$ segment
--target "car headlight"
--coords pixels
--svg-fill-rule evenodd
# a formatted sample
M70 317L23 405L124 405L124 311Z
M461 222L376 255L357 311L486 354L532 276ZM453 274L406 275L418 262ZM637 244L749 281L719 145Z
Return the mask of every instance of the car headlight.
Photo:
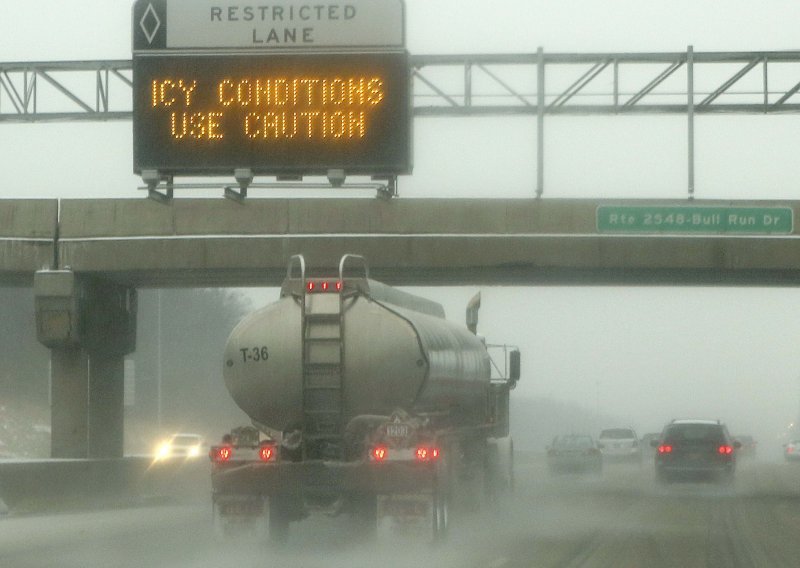
M187 455L190 457L195 457L200 455L200 446L193 446L188 449Z
M156 454L156 459L161 459L165 458L169 456L171 451L171 445L168 443L162 443L158 448Z

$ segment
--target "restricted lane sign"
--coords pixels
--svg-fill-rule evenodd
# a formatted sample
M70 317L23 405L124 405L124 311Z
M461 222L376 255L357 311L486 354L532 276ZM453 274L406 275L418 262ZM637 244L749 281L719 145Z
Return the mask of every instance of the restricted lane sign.
M791 234L793 230L793 210L789 207L747 207L725 206L643 206L610 205L598 207L596 217L598 232L603 233L718 234Z
M302 0L277 0L269 2L250 2L245 0L137 0L133 9L133 48L134 52L167 49L239 49L272 50L333 48L402 48L405 44L405 8L402 0L352 0L317 2Z
M322 3L305 0L275 0L264 4L238 0L136 0L133 10L133 170L153 180L177 176L226 176L242 170L250 174L295 178L312 175L362 175L383 178L412 173L412 88L410 59L405 47L404 0L333 0Z

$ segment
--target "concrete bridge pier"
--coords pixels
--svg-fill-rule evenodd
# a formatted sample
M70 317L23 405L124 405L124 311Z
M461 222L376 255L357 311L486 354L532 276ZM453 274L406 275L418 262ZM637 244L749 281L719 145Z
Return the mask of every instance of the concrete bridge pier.
M93 353L89 358L88 405L88 458L123 457L124 422L123 406L124 390L124 354L105 352Z
M35 273L34 281L37 334L39 341L51 349L51 456L61 458L113 458L123 456L123 357L135 350L136 322L136 290L109 281L76 274L69 270L45 270Z
M88 458L88 367L89 363L88 354L79 346L51 347L51 458Z

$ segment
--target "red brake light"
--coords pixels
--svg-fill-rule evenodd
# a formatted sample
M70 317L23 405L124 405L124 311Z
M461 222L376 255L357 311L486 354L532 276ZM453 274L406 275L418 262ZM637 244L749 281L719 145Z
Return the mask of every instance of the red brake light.
M658 448L658 452L662 454L669 453L673 452L673 447L670 445L660 445Z
M267 462L273 461L277 458L276 446L271 444L265 444L259 447L259 456L262 462Z
M232 455L232 448L227 446L220 447L216 447L212 448L211 453L211 460L216 463L229 461Z
M329 292L334 290L338 292L342 290L343 286L342 282L338 281L334 283L327 281L318 282L310 281L306 281L306 289L308 293L317 292Z
M387 458L388 454L388 448L385 446L376 446L371 449L370 454L371 458L375 461L383 461Z
M415 456L418 461L432 461L438 459L440 455L440 449L435 447L421 446L416 448Z
M728 445L720 445L718 449L719 454L726 455L732 454L733 452L733 447Z

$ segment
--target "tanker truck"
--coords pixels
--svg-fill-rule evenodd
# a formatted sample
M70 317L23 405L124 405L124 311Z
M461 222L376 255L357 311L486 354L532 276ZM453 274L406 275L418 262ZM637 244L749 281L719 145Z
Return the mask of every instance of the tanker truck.
M477 333L479 294L468 305L466 327L445 320L442 305L371 280L365 258L347 254L340 259L338 273L328 277L308 276L302 255L291 257L279 300L247 316L233 330L224 349L224 382L236 404L248 415L253 425L236 428L210 449L213 517L216 529L223 534L238 533L246 528L261 527L272 541L286 541L291 524L317 512L347 515L358 527L358 534L373 534L382 526L395 531L415 526L436 541L445 537L452 516L475 509L513 488L513 445L509 431L509 393L519 378L519 349L507 346L488 346ZM495 349L503 359L489 357Z

